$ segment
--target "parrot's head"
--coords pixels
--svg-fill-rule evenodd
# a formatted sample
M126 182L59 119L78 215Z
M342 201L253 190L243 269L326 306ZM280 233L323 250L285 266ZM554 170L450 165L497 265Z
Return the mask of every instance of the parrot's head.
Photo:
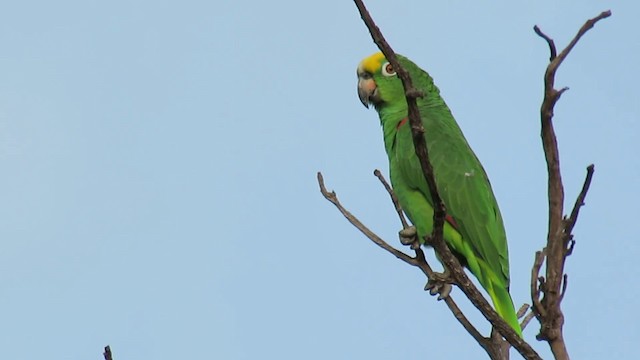
M368 108L371 103L378 110L388 105L399 104L406 104L403 86L394 69L381 52L378 52L362 60L358 66L357 70L358 84L358 93L360 100L364 106ZM398 54L398 59L406 69L405 62L411 62Z

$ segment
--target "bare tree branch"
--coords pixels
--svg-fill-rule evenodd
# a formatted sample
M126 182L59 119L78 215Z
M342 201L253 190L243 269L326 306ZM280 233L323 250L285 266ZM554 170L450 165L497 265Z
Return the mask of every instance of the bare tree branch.
M534 312L541 324L541 330L537 336L538 340L544 340L548 342L556 359L569 359L562 332L564 317L560 306L563 294L566 289L566 277L564 273L565 260L573 246L571 231L577 219L579 208L584 201L594 168L590 166L583 190L576 203L580 204L567 222L563 217L564 191L561 177L559 155L556 137L552 122L554 107L560 97L568 88L556 90L554 86L556 71L582 36L600 20L611 16L611 11L605 11L592 19L587 20L567 47L556 56L556 49L553 40L541 31L536 25L533 30L548 43L550 50L550 62L545 72L544 79L544 97L541 107L541 135L548 173L549 227L547 239L547 245L542 253L537 253L532 276L532 298L534 306ZM546 255L546 279L538 276L539 270ZM539 297L540 293L544 294L542 301Z
M536 24L534 27L534 32L541 37L546 40L549 46L550 52L550 60L548 61L553 61L556 57L557 56L557 52L554 41L540 30L540 29Z
M543 264L545 257L545 248L541 251L537 251L535 255L534 266L533 264L531 275L531 288L530 286L532 301L532 310L536 315L536 317L542 317L546 316L546 310L542 305L540 301L541 291L545 290L544 289L544 277L540 277L539 274Z
M516 313L517 318L519 319L523 317L526 313L527 311L530 307L529 305L525 303L520 307Z
M403 252L398 250L391 246L369 229L347 210L340 203L335 192L333 191L327 191L322 174L318 171L317 178L322 195L330 202L335 205L347 220L377 245L392 254L397 258L413 266L419 266L417 260L408 255ZM431 271L430 267L428 271Z
M581 207L585 205L584 202L591 183L594 172L594 165L592 164L586 168L587 172L583 186L577 198L570 216L565 225L565 231L566 243L571 239L571 234L574 227L577 221L579 213Z
M369 239L379 246L410 265L418 267L429 279L434 278L434 272L426 260L423 250L419 248L415 249L416 254L413 258L406 254L394 248L370 230L353 215L341 205L334 191L329 192L325 186L322 174L319 171L317 175L321 193L326 199L337 207L340 212L346 217L348 221L364 234ZM501 360L504 358L501 354L498 347L488 338L484 337L471 323L458 306L451 295L443 299L446 304L456 319L479 344L487 353L492 360ZM379 170L374 171L374 173L382 183L389 194L395 207L404 228L408 228L408 224L405 219L395 194Z

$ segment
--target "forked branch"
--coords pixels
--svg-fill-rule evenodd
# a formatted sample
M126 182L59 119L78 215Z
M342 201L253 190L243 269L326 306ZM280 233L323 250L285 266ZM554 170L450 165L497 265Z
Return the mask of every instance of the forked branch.
M368 238L373 242L399 259L410 265L417 267L430 279L434 279L434 272L426 260L423 250L420 248L415 249L416 257L412 257L405 253L396 249L370 230L345 208L343 207L334 191L328 191L325 186L322 174L318 172L317 177L322 195L330 202L335 205L345 218ZM502 360L502 346L498 346L493 342L491 338L485 337L476 329L462 312L450 294L443 299L454 316L459 322L487 353L492 360ZM375 170L374 174L382 183L390 196L404 228L409 227L407 223L395 194L379 170Z
M534 26L534 31L547 42L550 50L550 62L546 69L544 77L544 98L540 109L541 123L541 135L548 173L549 228L547 238L547 244L543 251L537 253L532 272L531 289L534 312L541 324L541 329L537 338L548 342L556 359L569 359L562 332L564 317L561 308L561 302L567 286L567 276L564 272L566 258L571 254L575 242L571 233L576 223L580 208L584 202L594 171L593 164L587 168L587 176L581 192L569 218L563 217L564 190L561 177L559 155L556 137L552 121L554 113L554 107L560 97L568 88L564 87L558 90L554 88L555 75L559 67L583 35L599 21L610 16L611 11L605 11L592 19L587 20L564 50L558 54L553 40L541 31L538 26ZM546 256L546 278L538 275Z

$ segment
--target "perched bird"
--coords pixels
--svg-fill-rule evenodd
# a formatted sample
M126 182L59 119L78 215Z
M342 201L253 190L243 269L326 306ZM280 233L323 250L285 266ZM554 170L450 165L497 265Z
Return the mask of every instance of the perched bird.
M447 105L442 98L430 75L405 57L397 56L401 66L407 70L412 78L414 87L425 95L417 100L425 132L425 136L438 190L446 206L447 213L444 228L444 240L463 266L470 270L490 296L499 315L521 336L521 330L509 291L509 261L506 235L500 211L484 168L470 147ZM359 97L364 106L373 105L378 113L383 130L384 144L389 160L391 183L401 206L415 227L418 242L422 245L433 229L433 202L415 150L408 118L408 108L402 83L392 66L380 52L363 59L357 69Z

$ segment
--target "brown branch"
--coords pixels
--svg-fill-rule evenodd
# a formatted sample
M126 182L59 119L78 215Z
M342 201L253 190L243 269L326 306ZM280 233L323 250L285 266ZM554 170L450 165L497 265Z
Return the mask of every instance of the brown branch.
M531 273L531 282L530 287L532 302L532 312L538 317L546 317L546 312L540 301L541 292L544 286L544 278L539 276L539 274L545 258L545 248L541 251L537 251L535 255L534 265L533 265Z
M569 238L577 221L579 214L580 208L586 204L584 202L592 180L595 169L593 163L586 168L587 172L583 186L577 198L570 216L565 225L565 236L567 236L567 241L572 240Z
M326 188L322 174L318 172L317 177L322 195L330 202L335 205L348 221L364 234L368 238L376 244L389 252L406 263L419 268L426 276L429 280L435 278L435 273L426 260L423 250L419 248L415 250L416 254L413 258L406 254L394 248L370 230L353 215L341 205L334 191L329 192ZM492 343L490 338L484 337L471 323L458 306L451 295L443 299L447 306L458 321L489 355L492 360L500 360L504 358L499 353L497 347ZM385 187L391 198L398 213L404 228L408 226L394 192L380 172L377 169L374 173Z
M553 61L556 57L557 56L557 52L554 41L540 30L540 29L536 24L534 27L534 32L541 37L547 41L550 51L550 60L548 61Z
M527 311L530 307L529 305L525 303L520 307L516 313L517 318L519 319L523 317L526 313Z
M552 122L554 107L559 98L568 88L556 90L554 86L556 71L582 36L600 20L611 16L611 11L604 11L595 18L587 20L566 48L555 57L555 45L550 37L546 35L536 26L533 30L548 43L551 52L550 61L544 74L544 97L541 107L541 136L547 165L548 177L549 228L544 256L546 256L546 279L537 276L541 265L540 255L536 253L536 261L532 271L531 288L534 312L541 324L541 329L536 339L547 341L556 359L569 359L562 332L564 317L560 306L563 293L562 287L566 288L564 269L566 258L569 252L567 248L572 239L571 232L577 218L578 212L574 206L575 216L573 220L566 221L563 217L564 190L561 177L559 155L556 137ZM578 202L582 204L591 179L588 172L588 177ZM539 298L541 291L544 295L541 301Z
M373 40L392 66L403 83L408 109L408 113L416 154L420 162L434 206L434 227L433 232L428 241L439 256L443 264L450 272L456 284L465 294L476 308L480 310L483 315L500 333L511 345L527 359L540 359L539 355L497 314L467 276L459 262L445 243L442 236L444 219L446 212L444 203L438 193L432 166L428 156L428 148L424 136L424 130L417 105L416 99L425 95L414 88L408 72L400 65L394 52L386 41L361 0L354 0L361 16L371 35ZM495 346L500 347L501 343Z
M374 243L392 254L397 258L413 266L417 267L430 279L435 278L434 272L426 260L424 253L421 248L415 249L416 255L414 258L394 248L363 224L340 203L334 190L329 192L326 188L322 174L318 171L317 178L322 195L330 202L336 206L346 219ZM443 300L457 320L487 353L492 360L500 360L504 358L500 351L507 348L503 346L497 346L492 342L490 338L486 338L475 328L457 305L450 294ZM376 170L374 173L385 187L390 196L402 223L404 228L408 226L394 192L384 178L380 171Z
M322 174L318 171L317 178L322 195L330 202L335 205L347 220L377 245L392 254L397 258L413 266L419 266L417 260L408 255L403 252L398 250L391 246L369 229L347 210L340 203L335 192L333 191L327 191Z
M436 252L457 281L457 285L469 299L471 302L504 338L526 359L541 359L534 349L517 334L514 329L505 322L496 312L478 290L476 286L471 281L462 268L457 259L453 256L445 243L441 242L433 242L433 246ZM452 256L442 256L447 253Z
M112 354L111 352L110 345L109 347L108 345L104 347L104 351L103 355L105 360L113 360Z

